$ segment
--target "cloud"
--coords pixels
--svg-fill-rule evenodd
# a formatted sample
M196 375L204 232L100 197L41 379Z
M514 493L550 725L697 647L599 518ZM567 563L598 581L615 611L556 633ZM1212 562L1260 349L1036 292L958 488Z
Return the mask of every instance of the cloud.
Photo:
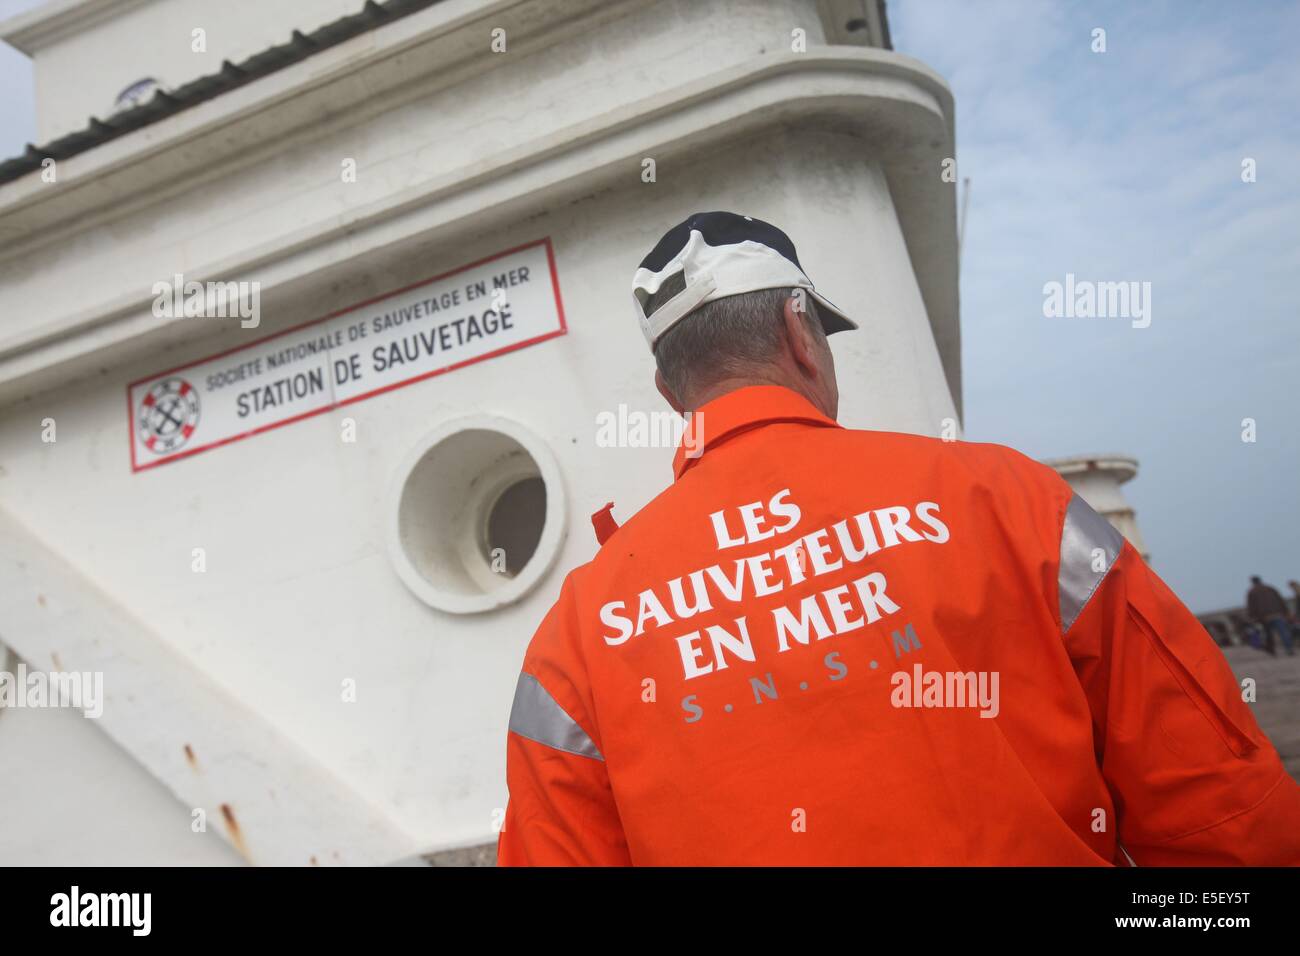
M1091 4L894 0L889 6L895 48L934 66L953 86L957 107L959 174L973 180L962 267L962 308L968 437L1010 444L1038 457L1105 451L1133 453L1141 460L1142 474L1128 488L1158 571L1197 610L1240 602L1248 574L1260 569L1279 582L1299 575L1300 449L1294 417L1300 385L1300 352L1294 286L1300 260L1300 193L1293 183L1300 133L1293 104L1300 98L1300 75L1289 39L1300 34L1300 6L1252 3L1249 10L1217 3ZM1086 279L1151 281L1155 317L1150 328L1138 331L1122 320L1044 319L1042 285L1069 272ZM1241 443L1241 419L1259 420L1259 443ZM1258 182L1241 182L1241 163L1248 156L1257 162ZM1106 29L1107 53L1090 50L1093 27Z

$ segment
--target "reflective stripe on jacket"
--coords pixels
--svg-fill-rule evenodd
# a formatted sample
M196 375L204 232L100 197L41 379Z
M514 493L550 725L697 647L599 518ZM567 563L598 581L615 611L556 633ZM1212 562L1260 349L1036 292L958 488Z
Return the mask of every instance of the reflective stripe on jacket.
M1125 862L1121 847L1139 864L1300 864L1300 791L1259 729L1224 658L1205 630L1115 530L1050 469L1006 448L842 428L786 388L753 386L706 404L691 434L697 455L677 450L675 483L611 535L592 561L572 572L527 650L510 719L507 760L510 799L497 853L501 864L630 864L1105 865Z

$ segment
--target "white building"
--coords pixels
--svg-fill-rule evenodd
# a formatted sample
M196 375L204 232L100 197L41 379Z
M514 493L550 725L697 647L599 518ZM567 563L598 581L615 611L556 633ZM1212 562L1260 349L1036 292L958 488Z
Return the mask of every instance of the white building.
M863 320L868 333L834 337L845 424L940 435L960 418L955 188L940 175L954 150L951 94L931 69L892 50L877 0L396 0L363 9L360 0L55 0L0 26L0 37L34 59L41 146L0 167L0 637L14 653L4 669L103 674L103 716L11 706L0 711L0 861L8 863L385 863L492 841L504 802L504 727L524 647L567 572L596 551L588 516L612 499L621 520L669 483L671 447L602 447L597 416L664 412L630 302L630 275L660 234L692 211L729 208L785 228L819 289ZM169 294L219 312L223 299L186 296L186 283L228 283L241 317L178 317Z
M1055 469L1084 501L1100 514L1128 540L1146 561L1151 558L1137 525L1136 514L1120 486L1136 477L1139 462L1133 457L1113 454L1103 455L1084 455L1048 460L1043 463Z

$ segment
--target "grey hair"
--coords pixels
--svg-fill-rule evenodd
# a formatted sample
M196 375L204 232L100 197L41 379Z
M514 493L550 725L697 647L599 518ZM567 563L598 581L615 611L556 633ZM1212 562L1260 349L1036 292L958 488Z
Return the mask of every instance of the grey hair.
M696 309L669 329L656 344L654 354L659 371L669 388L679 399L699 388L724 377L740 375L768 364L779 354L784 335L784 306L796 290L782 287L737 294L712 301ZM646 304L646 313L650 315L686 287L683 273L677 272L667 278ZM824 338L825 334L813 301L806 295L799 296L807 317L817 336Z

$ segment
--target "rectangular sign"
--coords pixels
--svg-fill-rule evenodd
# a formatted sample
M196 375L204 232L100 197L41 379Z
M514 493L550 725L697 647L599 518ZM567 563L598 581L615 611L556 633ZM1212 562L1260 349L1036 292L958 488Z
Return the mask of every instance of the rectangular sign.
M554 337L567 332L550 239L542 239L206 359L160 373L127 386L133 471L137 472L245 438L350 403Z

